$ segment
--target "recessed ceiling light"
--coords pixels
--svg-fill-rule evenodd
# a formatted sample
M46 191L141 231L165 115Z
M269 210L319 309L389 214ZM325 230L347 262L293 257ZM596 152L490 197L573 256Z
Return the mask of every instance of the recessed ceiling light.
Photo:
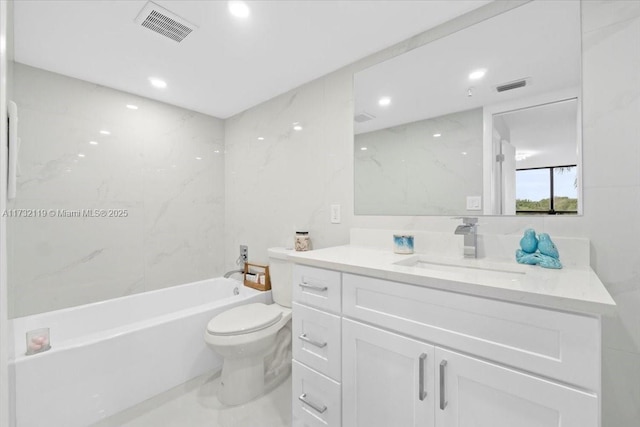
M89 144L92 145L98 145L98 142L96 141L89 141Z
M125 106L129 109L133 110L137 110L138 108L138 106L132 104L128 104Z
M361 147L360 150L362 151L366 151L367 149L367 147Z
M214 153L220 153L220 150L214 150Z
M202 160L202 157L198 157L200 156L194 158L197 160Z
M79 152L78 157L84 158L85 156L85 154L81 153L80 154Z
M236 17L241 18L247 18L250 14L250 10L247 4L243 1L228 1L228 10L230 14Z
M301 131L303 128L300 124L294 123L293 129L297 131Z
M378 104L381 106L386 106L390 105L391 101L391 99L392 98L384 96L386 97L382 97L378 100Z
M467 155L467 152L462 152L462 155Z
M149 82L150 82L152 86L163 89L167 87L167 83L163 80L158 78L153 77L149 77Z
M472 80L476 80L481 79L485 75L487 70L485 69L479 69L475 70L469 74L469 79Z
M432 135L434 136L432 137L436 137L436 138L441 136L441 133L436 133Z
M105 135L110 135L111 133L110 131L104 130L100 130L99 133Z
M263 137L258 137L257 140L262 141L266 138Z

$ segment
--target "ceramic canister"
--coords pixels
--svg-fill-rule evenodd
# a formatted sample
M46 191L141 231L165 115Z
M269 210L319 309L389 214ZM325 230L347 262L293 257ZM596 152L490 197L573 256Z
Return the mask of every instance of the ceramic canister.
M400 254L414 254L414 235L404 235L394 234L394 252Z

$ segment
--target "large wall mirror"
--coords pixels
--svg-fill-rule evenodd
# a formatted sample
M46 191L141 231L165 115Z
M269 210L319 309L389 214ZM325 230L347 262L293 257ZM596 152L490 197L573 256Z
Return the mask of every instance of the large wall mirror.
M355 74L354 130L355 214L360 215L474 215L581 214L581 55L580 4L576 1L549 2L540 0L530 2L361 71Z

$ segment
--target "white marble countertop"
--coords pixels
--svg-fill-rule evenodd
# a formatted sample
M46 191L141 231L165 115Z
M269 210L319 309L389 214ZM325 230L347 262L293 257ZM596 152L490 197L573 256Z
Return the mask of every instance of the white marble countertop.
M433 288L531 305L589 314L604 314L609 315L615 313L615 303L598 277L590 267L568 267L558 270L518 264L515 260L511 263L481 259L446 258L424 254L404 255L396 254L391 251L359 246L346 245L304 252L289 252L289 258L295 263ZM448 264L462 264L471 268L449 269L452 271L440 271L438 267L402 265L397 263L411 263L413 257L420 257L428 262ZM505 270L509 273L492 271L490 269Z

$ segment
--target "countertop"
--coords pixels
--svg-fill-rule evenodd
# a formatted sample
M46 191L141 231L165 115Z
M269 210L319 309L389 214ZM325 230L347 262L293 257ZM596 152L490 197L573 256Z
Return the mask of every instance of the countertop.
M289 259L298 264L311 266L427 287L536 306L593 315L610 315L614 313L616 304L594 271L589 267L568 267L558 270L519 264L514 260L510 262L486 259L445 258L427 254L400 255L391 251L359 246L346 245L304 252L289 252ZM420 257L429 262L447 264L451 263L462 264L471 268L454 268L449 271L440 271L437 266L433 268L396 264L397 263L412 263L413 257ZM492 268L506 270L512 273L499 272L487 270Z

